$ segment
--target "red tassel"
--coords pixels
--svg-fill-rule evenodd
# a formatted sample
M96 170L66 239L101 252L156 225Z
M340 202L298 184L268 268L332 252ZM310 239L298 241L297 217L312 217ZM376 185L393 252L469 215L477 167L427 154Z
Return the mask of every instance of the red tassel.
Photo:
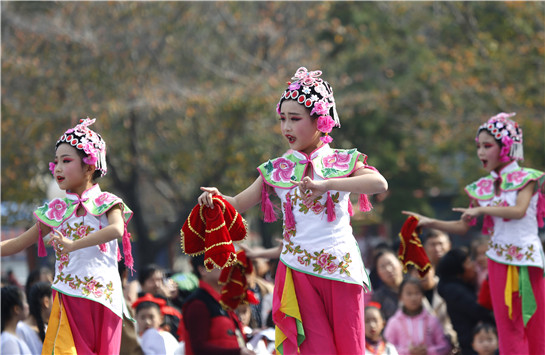
M267 184L263 183L262 194L261 209L264 214L264 221L268 223L271 223L276 221L277 220L273 205L271 201L270 200L266 185Z
M99 249L103 252L106 252L107 251L107 247L105 243L99 245Z
M494 222L491 216L489 215L485 215L483 220L482 231L483 234L488 235L491 233L494 227Z
M373 207L368 198L367 195L363 194L360 194L359 199L359 210L363 212L367 212L371 210Z
M130 240L131 236L129 232L128 234L126 223L125 225L124 232L122 240L124 257L125 259L125 265L132 271L133 271L134 261L132 255L132 248Z
M117 249L117 261L119 262L122 258L119 246Z
M39 232L38 249L38 257L43 257L47 256L47 253L43 239L42 233L40 225L40 222L37 222L37 227Z
M538 225L541 229L545 226L545 195L542 191L541 193L540 191L537 204L537 217Z
M336 220L335 207L334 203L331 197L331 194L328 190L328 196L326 201L327 215L328 222L332 222Z
M354 215L353 206L350 199L348 199L348 212L350 216L353 216Z
M295 222L293 212L292 210L291 199L288 194L288 200L284 204L285 224L286 229L291 229L295 228Z

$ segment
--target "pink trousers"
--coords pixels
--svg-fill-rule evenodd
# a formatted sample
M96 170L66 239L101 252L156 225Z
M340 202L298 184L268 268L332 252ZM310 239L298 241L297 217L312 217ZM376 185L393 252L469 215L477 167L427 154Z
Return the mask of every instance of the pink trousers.
M56 297L61 297L61 301L66 312L77 354L82 355L92 354L103 355L119 354L121 341L122 329L122 319L106 307L96 302L81 298L71 297L54 291Z
M301 354L365 354L364 290L362 286L318 277L299 272L292 269L293 280L304 329L305 338L299 349ZM284 348L284 355L297 353L297 347L293 341L286 341ZM284 280L286 272L286 267L283 263L279 262L275 280ZM279 305L279 299L274 299L273 309L277 309Z
M498 331L499 349L500 354L505 354L534 355L545 354L545 280L542 269L535 267L528 267L529 276L537 305L537 309L534 315L530 319L525 327L523 323L520 297L518 296L518 292L513 294L512 301L512 319L510 319L508 308L505 304L505 298L504 293L507 276L507 265L488 259L488 269L490 289L494 314Z

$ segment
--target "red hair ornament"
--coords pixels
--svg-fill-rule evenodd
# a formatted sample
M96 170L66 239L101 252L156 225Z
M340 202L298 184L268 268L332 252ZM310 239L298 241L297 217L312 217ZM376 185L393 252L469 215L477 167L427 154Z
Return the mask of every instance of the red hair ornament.
M247 223L233 206L220 196L213 196L214 208L210 208L204 205L196 205L185 222L181 230L181 247L183 252L192 256L204 253L204 266L209 272L214 267L221 269L231 265L237 261L237 256L234 248L233 241L240 241L246 238L248 231Z

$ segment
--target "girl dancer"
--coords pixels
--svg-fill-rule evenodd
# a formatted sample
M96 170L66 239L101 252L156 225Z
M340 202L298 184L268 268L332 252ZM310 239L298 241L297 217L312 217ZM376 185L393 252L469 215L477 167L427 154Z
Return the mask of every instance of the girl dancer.
M257 167L260 175L252 185L234 197L223 197L239 211L243 212L260 202L266 222L275 221L275 213L269 197L269 192L274 191L280 199L283 213L283 246L276 276L273 306L273 319L277 327L276 346L279 353L305 353L309 354L326 353L361 354L365 352L364 312L363 305L364 287L371 288L350 224L351 206L349 198L350 193L360 194L360 209L369 211L370 205L365 195L387 191L387 182L377 170L366 163L367 157L355 149L342 150L330 147L332 128L340 125L332 89L329 83L320 78L321 71L309 71L301 66L277 104L281 130L291 149L281 157L270 160ZM216 188L202 187L203 192L198 199L199 204L212 207L212 197L221 193Z
M443 221L426 217L413 212L403 211L404 214L413 215L420 219L419 226L441 229L449 233L465 234L478 216L484 215L483 233L492 235L487 253L490 291L498 332L500 354L543 354L545 347L545 286L544 269L545 263L542 245L538 233L538 225L542 227L545 214L544 173L533 169L520 167L516 161L523 159L522 131L518 124L510 118L516 113L501 113L492 117L478 128L476 140L477 154L488 174L464 188L471 200L470 208L453 208L462 214L459 221Z
M133 265L129 234L126 226L133 213L117 196L101 190L95 180L107 173L105 143L100 135L88 128L96 120L87 118L73 128L66 131L56 143L55 162L50 164L50 169L60 188L67 191L66 197L54 199L36 210L34 214L38 221L34 226L16 238L1 242L1 256L14 254L38 242L38 256L46 256L46 251L42 236L50 233L56 256L55 275L52 287L55 291L52 308L42 352L44 354L58 353L67 354L108 354L119 353L123 310L123 297L117 262L121 257L116 240L122 237L125 262L130 269Z

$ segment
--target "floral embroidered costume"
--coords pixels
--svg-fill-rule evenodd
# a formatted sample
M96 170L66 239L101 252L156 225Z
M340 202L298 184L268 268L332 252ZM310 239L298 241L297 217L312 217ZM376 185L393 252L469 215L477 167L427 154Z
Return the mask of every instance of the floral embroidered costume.
M306 353L363 353L365 348L363 301L364 288L370 289L370 282L362 261L360 251L354 238L350 221L352 210L348 192L331 190L319 197L309 204L304 203L299 189L289 180L300 181L311 171L310 178L317 181L347 177L355 171L357 162L362 163L364 168L375 169L365 164L367 157L355 149L334 149L329 146L331 138L328 134L334 126L340 126L331 89L328 83L318 78L322 72L309 72L304 68L300 68L278 104L278 113L283 100L294 100L318 115L317 128L326 135L320 138L324 144L308 155L300 151L290 151L281 157L270 160L259 166L258 170L264 182L262 193L262 208L266 222L275 221L273 207L269 198L269 190L273 190L280 199L283 213L283 247L275 280L273 307L273 319L276 325L276 350L282 354L299 352ZM365 195L361 195L360 206L362 210L370 210L370 205Z
M65 354L102 353L118 353L121 339L121 327L124 308L122 288L117 264L121 256L116 239L106 243L73 251L63 255L55 245L55 275L52 288L56 291L43 349L44 354L60 353ZM132 212L119 197L107 192L102 192L97 183L83 193L81 197L68 191L65 198L57 198L45 204L33 213L38 221L63 234L65 238L76 241L109 225L107 212L117 205L121 207L125 228L123 239L123 246L126 265L131 269L133 263L131 254L130 235L127 231L127 224L132 216ZM100 136L88 129L88 125L95 121L87 119L73 129L67 131L56 144L68 143L75 147L79 144L82 150L86 143L91 143L85 150L89 157L83 159L87 164L94 164L103 176L106 171L105 144L101 152L98 142L104 144ZM39 256L46 256L43 239L39 237ZM83 214L76 212L82 208Z
M502 143L502 158L506 156L515 159L503 167L499 174L494 170L488 175L466 186L465 190L472 200L477 202L480 206L516 206L518 193L531 182L536 182L536 187L525 214L522 218L513 220L485 215L483 223L483 233L492 235L487 253L488 259L489 281L499 338L500 353L542 353L545 348L545 260L542 244L538 234L538 227L543 227L545 214L545 197L542 191L542 187L545 180L545 173L533 169L520 167L515 160L522 159L522 132L516 123L508 118L515 114L501 113L482 125L478 131L486 130Z

